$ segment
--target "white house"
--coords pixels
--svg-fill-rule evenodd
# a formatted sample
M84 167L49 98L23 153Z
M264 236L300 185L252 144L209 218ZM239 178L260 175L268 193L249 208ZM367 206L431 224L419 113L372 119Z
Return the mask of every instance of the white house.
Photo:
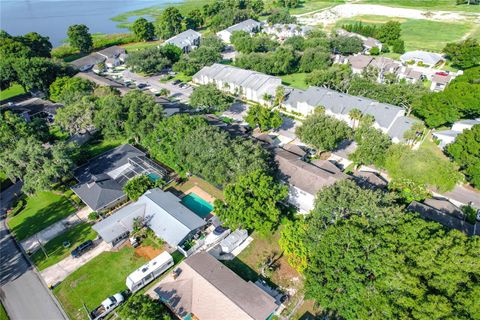
M416 63L422 62L424 65L433 66L437 65L439 62L444 60L443 56L439 54L435 53L417 50L416 51L412 51L404 53L401 57L400 55L400 60L404 63L411 63L412 61Z
M185 53L187 53L196 48L200 45L201 35L200 33L190 29L187 30L174 36L174 37L168 39L163 43L166 44L171 44L176 46L180 48Z
M472 120L462 120L454 123L451 130L444 130L433 132L433 136L441 141L439 145L442 149L449 144L454 142L457 136L465 130L470 129L475 125L480 125L480 118Z
M414 120L405 117L405 110L399 107L383 103L367 98L349 95L325 88L317 87L311 87L306 90L291 89L287 94L283 104L287 111L293 111L306 116L313 113L316 108L320 106L324 107L327 114L346 122L352 127L353 122L348 113L353 109L358 109L364 114L372 115L374 119L374 126L390 136L393 142L397 143L403 140L404 133L412 127Z
M281 79L276 77L253 71L243 69L227 65L219 64L213 64L212 66L208 66L203 68L193 76L192 80L198 84L207 84L212 83L216 85L218 89L227 92L244 97L245 99L260 103L269 103L264 98L267 96L274 97L276 88L281 85Z
M238 31L244 31L250 33L255 33L260 31L261 29L262 24L259 22L252 19L248 19L246 20L231 26L221 31L217 32L217 36L221 38L225 43L230 43L230 38L233 32Z
M96 65L100 63L105 63L106 67L111 69L124 63L126 59L127 55L125 49L121 47L117 46L112 46L96 52L89 55L73 61L70 64L76 67L79 71L83 72L88 70L92 68Z
M443 91L451 80L453 79L453 76L449 75L434 74L431 79L431 83L430 90L433 91Z
M266 34L273 35L282 40L295 36L300 36L305 37L314 27L294 24L275 24L273 25L268 25L262 29Z
M314 202L316 194L323 188L331 185L338 181L343 180L349 177L345 174L331 162L324 160L315 160L310 163L303 161L299 155L281 148L275 148L275 160L278 164L279 174L279 178L283 181L288 184L289 190L288 202L298 208L301 213L309 213L314 207Z

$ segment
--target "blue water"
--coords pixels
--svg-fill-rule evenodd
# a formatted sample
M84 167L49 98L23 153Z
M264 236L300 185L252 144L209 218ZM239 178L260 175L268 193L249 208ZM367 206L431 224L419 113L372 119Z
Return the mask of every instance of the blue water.
M182 198L181 201L184 205L195 213L200 217L202 218L206 218L210 213L213 209L213 206L208 202L203 199L194 193L190 193Z
M57 46L62 44L62 40L66 39L66 32L69 25L76 24L84 24L89 27L91 33L113 33L126 32L126 29L121 29L117 27L118 22L111 21L110 18L114 17L121 13L153 6L166 6L181 2L183 0L0 0L0 28L13 35L20 35L34 31L49 37L53 45Z

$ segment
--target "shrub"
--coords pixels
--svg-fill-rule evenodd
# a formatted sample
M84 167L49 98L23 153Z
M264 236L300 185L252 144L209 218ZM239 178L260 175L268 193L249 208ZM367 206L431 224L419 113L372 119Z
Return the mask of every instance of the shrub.
M92 211L94 212L89 213L88 218L89 220L94 221L98 220L100 216L98 212L96 211Z
M370 54L373 55L379 55L380 53L380 51L378 47L374 47L370 49Z
M476 210L472 207L468 205L469 206L464 206L461 208L463 213L465 214L465 220L471 224L475 224L476 222L477 214Z
M8 213L12 216L18 215L17 214L21 211L22 211L26 203L25 202L23 199L19 199L14 208Z
M76 194L75 194L71 196L70 199L72 201L77 205L81 205L82 201Z

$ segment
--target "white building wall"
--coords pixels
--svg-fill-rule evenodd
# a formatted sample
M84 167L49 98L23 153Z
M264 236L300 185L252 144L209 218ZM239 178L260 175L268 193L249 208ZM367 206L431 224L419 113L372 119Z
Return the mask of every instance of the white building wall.
M288 202L298 208L300 213L305 214L310 212L314 207L315 196L296 187L291 185L289 185L289 191Z

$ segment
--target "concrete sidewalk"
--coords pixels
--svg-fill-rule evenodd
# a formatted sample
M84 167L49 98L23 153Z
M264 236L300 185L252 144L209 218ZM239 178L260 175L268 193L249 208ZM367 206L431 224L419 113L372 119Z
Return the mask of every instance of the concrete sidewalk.
M20 243L23 248L26 252L34 252L40 244L45 245L49 241L73 226L79 223L88 219L88 214L93 211L88 207L85 207L65 218L51 225L43 230L28 238L24 240Z
M85 264L102 253L111 249L111 246L105 242L101 240L95 240L96 246L91 250L85 253L79 258L73 258L71 255L56 264L45 269L39 272L40 274L49 287L50 286L54 285L64 280L65 278Z

